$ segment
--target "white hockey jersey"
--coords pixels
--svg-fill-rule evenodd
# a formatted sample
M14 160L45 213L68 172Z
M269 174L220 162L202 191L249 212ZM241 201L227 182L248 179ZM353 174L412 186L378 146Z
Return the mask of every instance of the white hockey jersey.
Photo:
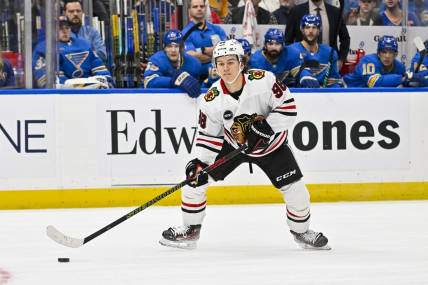
M247 155L254 157L258 157L266 155L274 151L282 145L287 137L287 130L291 127L295 120L297 114L295 100L287 87L281 82L276 81L274 74L268 71L253 69L244 75L243 89L241 94L237 100L230 95L224 83L221 79L214 83L199 103L199 114L198 131L196 139L196 153L198 158L205 163L210 164L214 161L217 155L220 151L225 140L235 148L240 148L232 135L231 129L235 117L255 114L264 116L275 133L272 137L267 148L263 150L257 150Z

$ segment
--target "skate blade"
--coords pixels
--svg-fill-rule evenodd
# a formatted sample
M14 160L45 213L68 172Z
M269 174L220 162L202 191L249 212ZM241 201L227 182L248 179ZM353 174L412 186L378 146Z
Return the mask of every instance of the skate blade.
M298 244L302 249L309 250L330 250L332 249L328 244L322 247L316 247L306 244L302 243L298 243Z
M182 249L192 250L197 248L197 242L195 241L188 241L176 242L172 241L162 238L163 239L159 240L159 243L164 246L177 248Z

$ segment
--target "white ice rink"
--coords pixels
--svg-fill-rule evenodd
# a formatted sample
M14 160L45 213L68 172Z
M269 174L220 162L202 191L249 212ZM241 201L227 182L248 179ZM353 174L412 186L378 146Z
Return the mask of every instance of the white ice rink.
M0 284L42 285L72 284L79 285L86 284L119 285L123 284L218 285L241 284L245 285L286 284L333 284L348 285L385 284L389 285L428 284L428 201L409 202L321 203L312 205L312 229L323 231L330 238L331 251L305 251L297 247L288 231L285 220L284 205L225 206L209 206L198 249L190 251L162 247L158 243L161 231L169 226L181 223L179 207L151 207L118 226L77 249L66 248L53 242L45 234L45 227L51 223L66 234L82 238L92 233L128 212L133 208L14 211L0 211ZM57 263L57 257L70 257L71 263Z

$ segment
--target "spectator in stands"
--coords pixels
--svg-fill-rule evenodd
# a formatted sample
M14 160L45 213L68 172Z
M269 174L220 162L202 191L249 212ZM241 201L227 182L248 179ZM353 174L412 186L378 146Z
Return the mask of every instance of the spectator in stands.
M428 0L423 8L424 9L421 9L419 13L420 23L421 26L428 26Z
M287 19L289 16L290 10L295 4L295 0L280 0L280 4L281 4L279 8L273 12L273 14L277 20L277 23L282 25L286 25L287 23Z
M384 0L385 10L381 13L382 25L389 26L401 26L404 19L404 15L403 11L400 6L400 0ZM417 16L413 13L408 12L408 26L419 26L420 22Z
M203 24L191 33L185 42L185 49L187 53L197 58L202 64L202 78L204 79L208 77L209 68L212 58L212 54L214 47L218 42L227 38L226 34L222 28L211 23L206 20L206 8L204 0L191 0L190 3L189 13L191 21L183 29L182 33L184 35L194 26L199 23Z
M411 62L409 71L406 75L403 85L407 87L428 87L428 58L426 55L422 55L417 51ZM428 39L424 43L426 49L428 49Z
M319 42L329 45L338 51L339 57L338 64L340 69L348 54L350 45L350 37L346 26L345 21L340 21L340 26L338 26L340 16L340 9L326 3L322 0L309 0L308 2L294 6L290 11L290 16L287 20L287 24L285 32L285 42L288 44L302 40L302 34L300 28L300 22L303 16L307 14L319 15L321 19L322 29L318 38ZM340 45L339 49L337 45L337 37L339 37Z
M188 94L190 97L195 98L199 96L201 92L201 88L199 82L199 78L202 70L202 66L199 60L190 55L183 52L183 37L180 31L173 29L166 32L163 38L164 50L156 52L153 56L151 56L144 74L144 88L173 88L178 87Z
M72 38L70 24L66 17L59 19L58 40L57 49L59 53L59 70L57 76L58 84L67 84L68 79L73 79L90 78L90 80L80 80L78 85L86 88L88 84L94 86L90 88L107 88L112 85L112 79L110 73L105 66L100 58L92 50L90 44L85 39ZM37 87L42 88L46 86L46 63L45 58L46 44L44 40L36 46L33 55L33 71L36 81Z
M251 57L249 64L250 68L262 69L274 73L277 79L289 86L294 86L296 81L296 76L298 75L301 62L298 51L290 47L284 46L284 33L280 30L275 28L271 28L264 34L264 45L262 49L255 52Z
M300 67L299 82L301 87L313 88L322 87L341 87L340 82L340 76L338 70L337 62L338 56L336 51L331 47L325 44L318 43L318 37L322 28L321 24L321 20L319 16L309 14L302 17L300 26L303 37L302 41L291 45L290 48L294 48L300 53L300 57L303 61L301 69Z
M91 45L92 50L106 63L107 58L106 47L102 38L99 32L94 28L92 26L82 25L82 20L83 14L82 5L80 0L69 0L65 2L64 10L65 14L71 24L71 29L73 37L77 38L81 38L87 40Z
M5 57L4 59L1 52L0 53L0 88L12 88L16 87L16 82L12 65L9 60L8 61Z
M356 2L351 3L350 11L346 14L346 24L348 25L375 26L382 25L382 20L380 16L373 11L376 6L376 0L359 0L359 4Z
M399 87L405 79L405 66L399 61L396 58L398 51L398 44L395 38L392 36L385 35L379 39L377 50L377 53L367 55L363 57L352 73L346 74L343 78L348 87Z
M256 14L257 24L278 24L276 18L273 14L259 6L261 0L251 0ZM229 17L226 17L225 22L227 24L242 24L244 18L245 6L241 6L234 8L229 15Z

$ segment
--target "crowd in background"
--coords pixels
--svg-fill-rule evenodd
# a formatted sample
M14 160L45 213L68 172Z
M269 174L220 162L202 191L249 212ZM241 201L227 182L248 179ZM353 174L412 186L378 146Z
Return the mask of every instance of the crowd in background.
M248 68L261 68L272 72L282 81L292 87L339 87L354 86L365 87L426 86L424 75L415 75L426 70L425 58L422 54L408 55L414 59L409 67L396 68L400 63L396 58L398 50L395 39L389 38L379 46L372 61L359 65L356 61L352 67L343 68L348 56L350 40L346 25L372 25L401 26L405 16L399 0L346 0L342 10L338 1L320 0L237 0L233 1L217 0L191 0L189 4L189 23L185 23L182 31L168 28L162 36L162 47L145 61L141 61L130 73L137 75L142 88L181 88L191 96L196 98L200 93L200 87L208 88L217 78L215 64L211 62L212 51L216 43L227 38L226 33L217 24L239 24L244 23L244 27L254 25L286 25L284 30L270 29L264 36L264 44L261 50L255 50L252 40L239 39L248 53ZM83 4L77 0L67 0L62 3L62 16L58 22L58 36L59 68L57 76L57 88L85 87L90 88L138 87L134 84L120 85L111 61L108 57L110 46L104 41L99 31L88 25L83 24ZM46 71L44 34L40 31L33 48L33 66L34 86L40 88L46 87ZM428 5L421 1L409 1L408 18L408 26L424 26L428 24ZM0 88L16 86L13 64L0 54ZM109 25L111 9L109 0L94 0L94 13ZM392 81L382 79L392 71L400 75ZM34 15L41 12L39 1L34 1ZM364 79L364 83L355 83L355 71ZM382 60L381 54L384 50L390 52L389 60ZM182 36L194 28L187 39ZM352 79L347 74L355 69ZM295 52L292 60L287 58ZM385 66L390 61L393 67ZM311 19L308 15L316 16ZM0 45L4 51L4 45Z

